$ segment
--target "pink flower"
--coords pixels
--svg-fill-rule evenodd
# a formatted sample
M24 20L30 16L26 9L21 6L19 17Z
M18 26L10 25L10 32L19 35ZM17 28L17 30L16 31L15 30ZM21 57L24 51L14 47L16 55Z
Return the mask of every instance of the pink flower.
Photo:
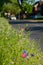
M24 52L22 55L22 58L26 58L27 56L26 52L25 54Z
M21 28L21 31L24 31L24 28Z

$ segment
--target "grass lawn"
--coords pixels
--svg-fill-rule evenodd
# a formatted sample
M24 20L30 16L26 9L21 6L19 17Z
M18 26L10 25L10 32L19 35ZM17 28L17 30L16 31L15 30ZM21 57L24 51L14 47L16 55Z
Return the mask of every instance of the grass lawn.
M36 42L33 40L28 39L28 36L23 33L23 31L18 31L18 32L9 25L7 20L3 18L0 18L0 65L43 65L43 53L41 52L39 47L38 46L38 42Z

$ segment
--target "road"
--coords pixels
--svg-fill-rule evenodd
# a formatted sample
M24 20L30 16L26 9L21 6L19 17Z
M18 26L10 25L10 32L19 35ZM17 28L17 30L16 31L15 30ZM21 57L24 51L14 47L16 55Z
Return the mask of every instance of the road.
M22 28L26 28L24 29L28 32L29 30L31 32L30 37L30 39L34 39L35 41L39 41L40 40L39 44L40 43L41 50L43 51L43 23L21 23L23 24L19 23L21 24L17 23L18 24L14 23L13 24L11 23L12 26L16 29L20 30Z

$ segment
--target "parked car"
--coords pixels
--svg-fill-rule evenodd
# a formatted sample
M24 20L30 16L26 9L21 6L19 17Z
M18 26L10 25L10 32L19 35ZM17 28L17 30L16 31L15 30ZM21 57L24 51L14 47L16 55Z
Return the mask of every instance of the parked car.
M7 18L11 20L16 20L16 16L15 15L11 15Z

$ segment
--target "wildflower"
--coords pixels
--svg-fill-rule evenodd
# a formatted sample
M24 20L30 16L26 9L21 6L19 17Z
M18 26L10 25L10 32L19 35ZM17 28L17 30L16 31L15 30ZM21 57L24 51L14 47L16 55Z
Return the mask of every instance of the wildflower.
M31 54L32 58L34 55L35 54Z
M11 63L12 64L14 64L13 60Z
M26 52L25 54L24 52L22 55L22 58L26 58L27 56Z
M24 30L24 28L21 28L22 33Z

